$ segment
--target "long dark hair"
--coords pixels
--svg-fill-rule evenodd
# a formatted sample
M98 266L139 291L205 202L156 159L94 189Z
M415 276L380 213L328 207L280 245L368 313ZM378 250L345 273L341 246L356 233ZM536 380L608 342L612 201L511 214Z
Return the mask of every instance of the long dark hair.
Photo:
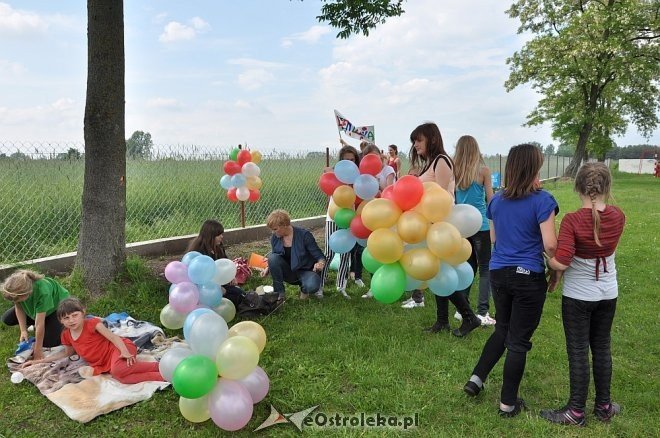
M215 220L206 220L203 224L200 230L199 235L192 240L188 246L187 252L196 251L208 256L215 260L223 258L227 258L223 244L215 244L215 238L224 233L224 228L222 224Z
M521 144L511 148L507 157L505 172L503 196L509 199L517 199L522 198L540 189L535 186L536 179L543 164L544 158L539 148L530 144Z
M343 160L344 158L343 159L344 154L348 153L352 153L355 157L353 161L354 161L356 165L359 165L361 155L362 154L358 153L357 149L350 145L344 145L340 150L338 156L339 156L339 160Z
M439 155L447 155L445 151L441 134L437 125L431 122L427 122L415 128L410 135L411 147L410 151L411 161L411 167L417 170L418 176L424 173L432 164ZM426 152L426 156L419 156L414 146L415 141L423 137L427 140ZM448 157L452 164L451 158Z

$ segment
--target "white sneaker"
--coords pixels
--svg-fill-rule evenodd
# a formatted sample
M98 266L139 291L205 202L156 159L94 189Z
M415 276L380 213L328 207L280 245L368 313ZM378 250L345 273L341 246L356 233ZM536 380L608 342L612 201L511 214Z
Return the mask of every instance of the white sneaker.
M456 311L454 315L454 318L459 321L462 321L463 319L462 315L457 311Z
M323 294L323 289L320 289L314 294L317 299L323 299L324 295Z
M423 301L418 303L411 299L411 301L407 303L402 305L401 307L406 309L410 309L418 307L424 307L425 305L425 303Z
M361 280L363 279L356 279L355 282L356 285L360 287L365 287L365 285L363 281Z
M476 316L480 319L482 327L483 326L492 326L496 324L496 320L489 316L488 312L485 316L478 315Z
M402 302L402 306L414 301L412 297L407 299Z
M370 288L366 293L362 295L362 298L369 299L367 298L372 298L373 296L373 294Z
M345 290L340 288L339 290L338 288L338 290L344 298L348 299L352 299L351 298L347 293Z

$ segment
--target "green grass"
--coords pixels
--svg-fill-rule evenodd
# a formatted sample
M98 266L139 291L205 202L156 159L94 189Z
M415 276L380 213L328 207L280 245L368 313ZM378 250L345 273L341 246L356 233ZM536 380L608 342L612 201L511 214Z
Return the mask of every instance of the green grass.
M484 393L477 400L468 399L461 391L492 329L479 329L463 340L447 334L425 335L420 330L434 321L434 306L404 311L397 305L384 305L358 297L363 292L350 283L349 292L353 297L349 302L333 293L333 280L329 280L324 301L296 299L296 288L288 289L289 298L283 310L260 321L268 333L268 343L259 362L271 378L271 392L255 409L252 421L239 435L248 436L269 415L271 403L281 412L295 412L318 404L320 412L352 414L363 412L396 415L419 414L420 425L413 433L426 436L652 436L659 428L658 377L658 271L656 267L659 227L659 181L650 177L617 174L614 183L614 201L625 211L628 223L617 253L620 295L612 336L614 369L612 395L625 409L610 425L601 424L589 415L587 429L574 429L552 425L538 417L538 409L563 406L568 396L568 369L561 318L560 291L549 295L541 324L534 336L520 393L532 409L518 418L503 421L496 414L503 364L495 366ZM30 384L10 385L7 371L0 387L0 436L51 436L57 434L96 436L114 434L142 436L216 436L222 432L210 421L200 425L189 424L178 412L177 396L170 387L149 400L100 417L85 425L71 421ZM125 274L120 277L106 296L90 304L90 311L97 314L126 310L137 318L157 322L160 309L166 302L167 285L149 271L144 260L130 259ZM564 213L579 207L578 199L567 183L549 185ZM16 328L0 327L0 350L6 358L11 355L18 337ZM378 429L334 429L333 435L398 435L397 431ZM278 425L266 430L267 435L298 436L297 430L290 425ZM61 279L75 294L85 297L77 274ZM231 256L247 255L255 245L230 248ZM305 436L327 434L327 430L305 429ZM259 278L252 278L249 286L259 285Z

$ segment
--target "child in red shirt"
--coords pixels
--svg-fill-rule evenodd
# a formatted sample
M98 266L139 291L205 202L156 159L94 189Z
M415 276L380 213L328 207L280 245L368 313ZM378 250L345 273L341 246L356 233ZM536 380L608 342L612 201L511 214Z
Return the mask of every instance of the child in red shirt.
M24 366L42 362L51 362L75 354L83 358L94 370L94 375L108 372L117 380L122 383L131 384L147 381L164 381L159 371L158 362L140 362L136 360L137 348L131 340L117 336L106 327L99 318L85 318L85 309L80 301L75 298L68 298L61 301L57 310L57 317L65 328L61 335L61 343L65 346L65 350L42 359L26 362Z

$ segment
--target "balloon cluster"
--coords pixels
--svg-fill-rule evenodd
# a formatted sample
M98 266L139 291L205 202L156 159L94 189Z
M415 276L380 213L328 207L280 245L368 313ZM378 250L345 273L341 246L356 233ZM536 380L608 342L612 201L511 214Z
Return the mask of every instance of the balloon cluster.
M225 175L221 176L220 183L221 187L227 190L227 197L231 202L246 201L255 202L260 199L260 189L262 186L262 181L260 178L260 169L258 165L262 158L260 151L235 148L230 153L230 159L224 163L223 168Z
M184 331L189 347L175 347L165 353L159 364L159 369L164 379L172 383L174 389L179 395L179 409L184 418L191 422L200 423L211 419L220 428L227 431L235 431L244 427L251 419L254 405L266 397L270 386L269 378L262 368L258 366L259 357L266 344L266 334L262 326L253 321L242 321L229 328L225 320L209 309L198 309L188 314Z

